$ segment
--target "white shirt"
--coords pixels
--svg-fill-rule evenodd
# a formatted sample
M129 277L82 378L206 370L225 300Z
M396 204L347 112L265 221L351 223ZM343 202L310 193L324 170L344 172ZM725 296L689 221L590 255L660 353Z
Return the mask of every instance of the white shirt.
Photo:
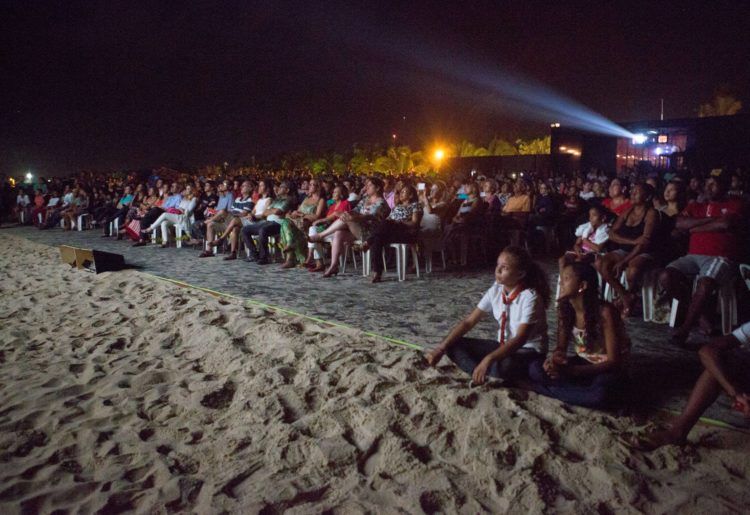
M750 321L745 323L733 331L732 335L739 340L741 346L746 348L750 348Z
M17 205L24 207L28 206L30 204L30 200L28 195L23 195L19 194L17 197Z
M527 289L523 291L508 305L503 305L502 298L502 285L496 283L489 288L480 301L477 308L487 313L492 313L499 325L501 321L501 316L504 309L508 312L504 339L506 343L516 335L521 324L530 324L529 336L523 348L531 349L546 355L548 348L547 321L545 311L542 303L533 289ZM500 330L498 330L498 341L500 341Z
M593 230L593 225L589 222L580 225L576 228L575 235L576 237L580 237L584 239L588 239L596 245L600 245L608 240L609 225L605 224L601 224L596 230L591 238L589 238Z
M256 217L260 218L267 208L270 203L271 199L270 197L265 197L259 199L254 208L253 212Z
M579 197L583 199L584 200L588 200L594 197L595 195L594 191L584 192L583 191L579 193Z

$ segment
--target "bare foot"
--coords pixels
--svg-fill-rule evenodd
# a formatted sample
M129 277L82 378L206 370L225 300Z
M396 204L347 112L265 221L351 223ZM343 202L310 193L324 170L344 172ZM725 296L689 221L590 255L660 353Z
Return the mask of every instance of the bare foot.
M630 316L636 299L634 294L630 292L626 292L622 297L621 302L622 307L621 312L623 318L626 318Z
M371 279L371 283L377 283L382 282L382 274L376 273L375 273Z
M640 436L633 435L628 441L629 445L634 448L646 452L650 452L660 447L667 445L683 445L687 442L685 438L673 429L666 429L668 430L656 431Z

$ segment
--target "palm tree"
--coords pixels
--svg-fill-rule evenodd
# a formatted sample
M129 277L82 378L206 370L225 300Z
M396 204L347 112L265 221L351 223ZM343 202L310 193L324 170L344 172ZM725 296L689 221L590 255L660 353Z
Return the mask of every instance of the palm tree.
M456 147L450 154L459 157L477 157L486 156L490 155L488 149L480 146L477 146L472 143L468 141L464 140L458 145Z
M550 135L545 137L528 140L516 139L516 144L518 148L518 153L522 155L537 154L550 154L551 144L551 139Z
M730 94L722 92L717 92L710 103L702 104L699 108L699 117L720 116L730 116L736 114L742 109L742 102Z
M496 137L489 142L488 147L488 155L494 156L513 155L518 155L518 149L512 144L506 140Z

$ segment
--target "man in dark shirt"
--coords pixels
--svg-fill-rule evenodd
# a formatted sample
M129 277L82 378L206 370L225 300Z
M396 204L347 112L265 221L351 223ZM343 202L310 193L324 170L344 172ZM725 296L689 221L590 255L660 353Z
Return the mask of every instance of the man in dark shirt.
M211 181L205 183L203 196L202 194L194 211L194 222L191 227L191 240L187 243L190 245L195 245L205 238L205 222L206 218L211 216L215 210L218 202L218 196L215 191L215 186Z

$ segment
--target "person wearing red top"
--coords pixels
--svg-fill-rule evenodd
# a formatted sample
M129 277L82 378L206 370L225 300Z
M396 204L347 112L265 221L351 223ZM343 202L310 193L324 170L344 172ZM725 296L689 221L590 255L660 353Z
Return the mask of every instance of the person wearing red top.
M625 188L620 179L616 178L610 183L608 192L610 196L602 201L602 205L607 209L612 212L618 217L627 211L631 206L630 198L624 193L626 192Z
M40 190L36 190L36 195L34 201L34 207L32 211L32 221L35 225L40 226L43 224L46 207L46 201L44 196ZM39 215L41 215L42 221L39 221Z
M705 317L704 310L708 298L721 286L732 280L736 270L735 262L739 255L739 247L736 234L733 229L741 219L742 204L739 200L726 198L727 186L721 177L711 177L706 181L705 188L707 202L696 202L688 205L683 216L678 217L675 228L690 232L688 254L670 263L660 277L660 282L670 297L678 299L680 307L688 305L693 277L699 278L682 323L676 329L672 337L673 342L680 345L684 344L693 325L698 321L704 331L710 332L710 325Z

